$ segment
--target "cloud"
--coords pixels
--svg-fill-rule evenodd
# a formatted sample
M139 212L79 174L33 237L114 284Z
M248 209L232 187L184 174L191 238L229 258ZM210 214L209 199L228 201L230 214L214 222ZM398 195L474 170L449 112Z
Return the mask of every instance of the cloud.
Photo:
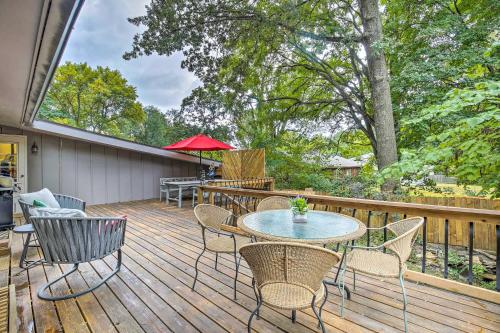
M179 52L169 57L156 55L146 56L127 61L122 58L123 53L131 49L133 35L141 31L141 27L136 27L128 22L126 18L143 15L145 11L145 6L150 0L86 0L75 25L64 53L62 61L86 62L93 67L100 66L107 66L113 69L118 69L129 82L137 88L140 102L146 105L155 105L164 111L170 108L179 108L183 98L188 96L195 87L199 86L200 82L194 74L180 68L182 56Z

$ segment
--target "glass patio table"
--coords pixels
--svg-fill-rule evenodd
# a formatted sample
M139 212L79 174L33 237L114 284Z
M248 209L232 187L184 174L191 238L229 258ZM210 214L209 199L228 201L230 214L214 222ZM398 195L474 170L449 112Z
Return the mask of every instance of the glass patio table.
M347 244L356 240L364 235L366 231L366 226L356 218L332 212L316 211L312 210L307 213L307 222L292 222L292 211L288 209L278 209L251 213L244 216L239 227L246 232L258 239L262 239L270 241L285 241L327 246L325 245L335 243L339 244L343 243ZM337 282L340 269L337 269L335 277L333 281L325 281L326 284L338 286ZM347 247L344 247L343 253L339 267L341 267L346 256ZM350 300L350 290L345 286L347 297Z
M240 226L244 231L256 237L268 240L298 242L319 245L334 243L340 243L355 240L363 236L366 231L365 225L360 221L352 217L332 212L318 211L311 210L307 214L307 222L303 222L297 223L292 221L292 214L290 210L284 209L273 210L251 213L244 217Z

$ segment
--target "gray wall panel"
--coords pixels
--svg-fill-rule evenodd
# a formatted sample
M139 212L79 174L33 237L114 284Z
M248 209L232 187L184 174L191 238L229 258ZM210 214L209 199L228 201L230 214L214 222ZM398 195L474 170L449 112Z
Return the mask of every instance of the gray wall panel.
M42 144L40 148L39 155L41 152L42 160L42 179L43 181L42 186L47 188L51 191L55 193L59 193L60 191L59 177L60 169L60 139L56 137L49 136L43 135L41 139Z
M154 193L153 190L154 186L153 181L154 180L153 169L151 158L151 156L149 155L142 154L141 156L142 160L142 164L143 188L143 196L146 198L150 198L154 197Z
M130 153L131 165L131 174L132 178L131 183L131 196L132 200L139 200L144 199L143 178L142 161L140 153L132 152Z
M40 149L41 145L41 136L37 134L33 134L29 133L27 137L27 158L28 168L27 172L28 176L28 191L31 192L36 191L42 188L43 183L42 170L42 155L40 151L36 154L31 154L31 145L35 142Z
M91 155L90 144L81 142L76 142L77 168L77 196L83 200L90 203L92 199L91 176Z
M76 163L76 145L74 141L66 139L61 139L61 147L60 156L61 160L60 171L60 177L59 181L60 185L60 192L72 196L76 196L78 192L77 191L77 181L76 172L77 168Z
M91 167L92 197L91 204L101 204L106 203L107 184L106 183L106 161L105 148L106 147L92 144L91 147Z
M106 160L106 202L111 203L120 201L119 193L120 183L119 167L118 158L118 153L117 149L107 147L105 148Z
M132 183L131 185L132 176L131 172L130 151L120 150L118 151L119 167L119 201L124 202L132 200Z

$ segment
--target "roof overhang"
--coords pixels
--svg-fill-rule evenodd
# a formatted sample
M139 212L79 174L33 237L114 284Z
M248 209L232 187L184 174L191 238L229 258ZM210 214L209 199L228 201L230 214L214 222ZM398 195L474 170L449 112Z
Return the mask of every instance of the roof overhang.
M127 150L180 160L188 162L199 163L199 157L193 155L164 150L156 147L140 144L134 142L92 132L51 122L39 120L34 120L31 126L25 126L24 129L35 132L81 141ZM221 166L220 162L209 159L202 159L202 164L208 165L213 164L217 167Z
M1 0L0 5L0 118L3 125L18 127L31 123L50 83L54 71L57 66L76 18L84 1L80 0L34 0L30 1L8 0Z

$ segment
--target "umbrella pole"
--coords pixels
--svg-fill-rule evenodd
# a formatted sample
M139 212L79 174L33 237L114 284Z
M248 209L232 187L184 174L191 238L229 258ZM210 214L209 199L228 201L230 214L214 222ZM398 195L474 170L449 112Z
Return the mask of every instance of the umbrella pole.
M200 163L200 180L202 177L202 170L203 172L202 163L202 152L200 149L199 153L200 161L199 159Z

